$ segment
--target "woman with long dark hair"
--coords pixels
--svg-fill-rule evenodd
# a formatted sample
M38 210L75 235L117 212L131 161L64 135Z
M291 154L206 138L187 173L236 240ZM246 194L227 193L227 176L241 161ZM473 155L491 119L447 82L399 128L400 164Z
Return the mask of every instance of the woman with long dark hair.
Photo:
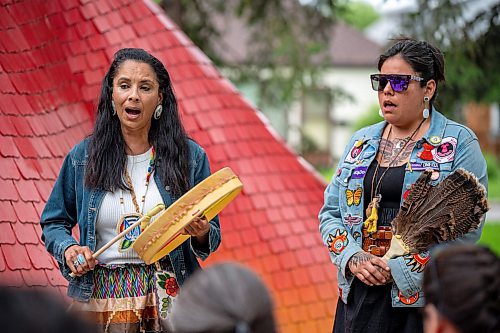
M198 258L205 260L220 245L220 229L217 217L210 221L199 217L184 230L191 238L178 247L156 265L147 265L130 246L140 230L135 229L100 256L98 262L92 257L93 253L160 202L168 206L194 186L210 175L208 159L202 148L188 137L182 125L168 72L159 60L142 49L127 48L118 51L103 80L95 125L93 133L73 148L66 157L41 218L42 236L47 249L58 261L62 274L69 280L68 295L74 299L73 308L91 318L104 332L153 332L162 331L161 319L166 317L171 304L177 295L178 286L199 267ZM77 223L81 234L79 243L72 237L71 230ZM72 272L76 278L69 277Z

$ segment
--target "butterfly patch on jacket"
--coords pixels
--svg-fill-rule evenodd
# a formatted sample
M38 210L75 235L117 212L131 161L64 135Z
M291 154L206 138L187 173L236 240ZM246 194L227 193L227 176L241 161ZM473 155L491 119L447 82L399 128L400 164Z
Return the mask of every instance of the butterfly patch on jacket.
M363 191L361 187L359 187L354 190L348 189L345 190L346 193L347 205L350 206L354 205L357 206L360 204L362 195L362 191Z

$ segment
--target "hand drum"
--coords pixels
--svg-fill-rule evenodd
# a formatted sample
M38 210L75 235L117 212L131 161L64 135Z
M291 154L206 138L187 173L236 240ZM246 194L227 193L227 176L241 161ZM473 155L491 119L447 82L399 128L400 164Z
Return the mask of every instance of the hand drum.
M187 240L191 236L181 234L182 230L197 217L204 217L209 221L212 219L236 197L241 192L243 185L239 179L230 168L226 167L211 175L191 189L159 215L158 218L147 227L134 242L133 247L140 257L148 264L154 263L170 253L173 250Z

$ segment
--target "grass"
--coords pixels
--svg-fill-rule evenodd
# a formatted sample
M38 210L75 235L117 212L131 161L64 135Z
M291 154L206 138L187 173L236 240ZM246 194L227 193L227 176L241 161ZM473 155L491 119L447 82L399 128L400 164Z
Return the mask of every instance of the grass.
M328 168L322 168L318 169L318 171L328 183L329 182L333 179L332 178L334 170L333 166Z
M487 221L484 227L481 238L478 243L489 247L496 253L500 256L500 221L492 222L494 221Z
M493 200L500 201L500 177L493 177L495 178L490 178L488 182L488 196L489 200Z

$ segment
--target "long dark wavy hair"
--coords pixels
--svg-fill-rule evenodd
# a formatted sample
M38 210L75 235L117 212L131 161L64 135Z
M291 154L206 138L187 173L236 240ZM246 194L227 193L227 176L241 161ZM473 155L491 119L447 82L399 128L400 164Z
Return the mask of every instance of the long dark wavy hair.
M155 149L155 169L164 185L168 185L172 194L177 197L189 190L189 155L188 136L181 122L176 99L174 95L169 74L163 64L156 58L144 50L135 48L124 48L115 53L114 59L102 82L101 91L94 130L90 138L88 149L88 161L86 167L85 185L91 188L96 188L111 192L120 189L128 189L123 177L127 158L125 142L121 130L119 118L112 114L112 98L113 80L119 68L124 61L131 60L149 64L156 74L159 84L159 91L163 96L162 105L163 111L159 120L153 119L148 136L149 141Z

